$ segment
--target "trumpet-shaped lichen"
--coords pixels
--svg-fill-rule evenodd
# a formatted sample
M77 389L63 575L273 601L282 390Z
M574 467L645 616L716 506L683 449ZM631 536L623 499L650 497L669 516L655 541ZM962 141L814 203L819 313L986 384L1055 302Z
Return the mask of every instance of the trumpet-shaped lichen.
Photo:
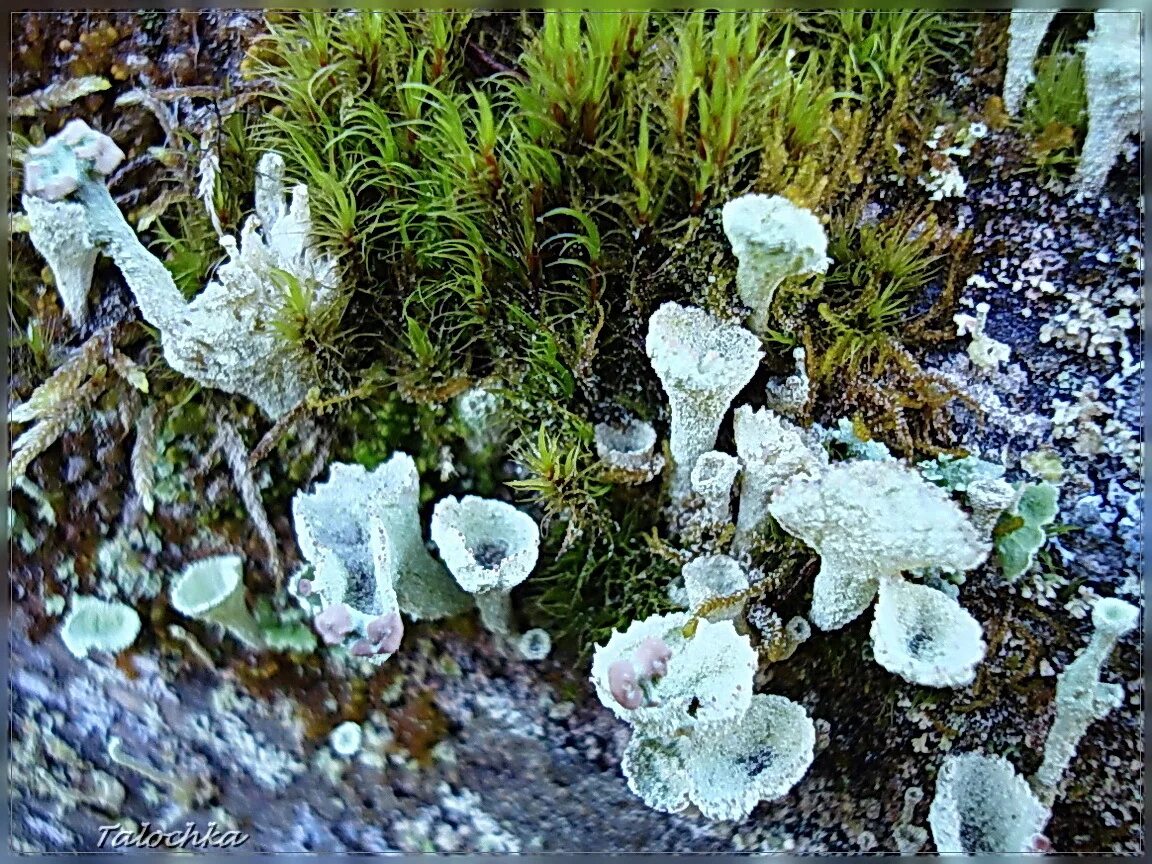
M614 481L632 485L649 482L663 470L664 457L656 452L657 434L650 424L635 418L630 418L621 424L599 423L594 426L594 440L597 456L606 467L606 475Z
M1126 140L1140 131L1142 118L1142 85L1141 15L1137 12L1121 12L1100 10L1094 16L1095 26L1086 43L1084 51L1084 69L1088 108L1088 126L1074 183L1080 196L1095 194L1103 187L1109 172L1122 151Z
M703 514L711 524L725 524L731 521L731 501L732 487L740 467L739 461L734 457L718 451L708 451L699 457L690 475L692 490L703 499Z
M1035 78L1033 69L1036 57L1047 30L1058 12L1052 11L1023 10L1012 12L1010 17L1008 54L1003 87L1003 99L1005 108L1009 114L1016 115L1022 107L1026 91Z
M818 551L822 567L816 577L810 621L822 630L837 629L860 615L874 599L881 576L895 576L904 571L932 567L961 572L977 567L986 557L989 549L969 520L943 489L929 484L918 473L893 460L852 462L833 465L820 478L795 480L780 489L772 498L768 510L785 529Z
M763 356L759 340L741 326L722 322L702 310L670 302L662 305L650 318L646 344L647 353L669 399L671 415L669 446L673 462L671 493L674 502L682 502L691 492L690 474L700 456L714 448L720 425L733 400L752 378Z
M686 613L675 613L633 622L625 632L616 631L604 646L597 646L592 665L592 679L601 700L618 717L633 725L650 730L650 734L668 734L677 729L721 725L743 716L750 704L757 656L747 637L738 634L732 622L699 620L691 637L683 632L692 617ZM664 646L668 654L662 673L651 667L651 650L656 643ZM639 701L634 700L630 688L640 688Z
M741 615L745 602L744 594L749 588L748 574L739 562L726 555L711 555L694 559L683 566L682 574L690 610L698 610L705 605L723 598L737 598L714 609L707 616L710 620L735 619Z
M742 717L721 731L704 731L665 739L649 737L641 730L635 730L623 757L622 766L630 789L651 808L664 812L679 812L694 803L705 817L715 820L738 820L747 817L758 802L782 797L802 778L814 758L815 726L801 706L781 696L756 694Z
M431 534L445 563L459 585L474 596L484 624L495 633L507 636L513 634L509 592L529 576L537 562L540 540L539 528L531 517L505 502L466 495L462 500L451 496L438 502L432 516Z
M289 307L292 295L309 306L305 311L313 315L335 303L337 286L336 261L313 252L307 188L299 185L293 192L291 207L284 208L284 189L273 181L258 184L255 216L244 225L239 243L231 236L220 239L228 254L211 284L192 301L187 303L169 272L141 243L110 195L103 179L123 155L111 140L78 121L29 154L25 172L25 205L32 227L32 239L62 276L72 317L82 321L93 248L112 256L136 298L145 319L160 330L166 360L175 369L201 383L250 398L270 417L278 418L302 401L309 389L319 384L299 349L277 330L276 322ZM280 156L265 154L257 173L274 178L283 172ZM75 246L64 250L60 237L69 237Z
M827 254L827 236L818 218L809 210L796 206L784 197L749 194L725 203L722 212L723 229L739 262L736 280L738 292L743 303L752 310L748 323L754 331L761 332L767 325L771 303L778 287L787 277L824 273L830 262Z
M459 614L472 606L469 598L431 556L424 543L419 518L419 477L413 460L407 454L397 453L371 472L358 464L332 464L328 481L317 485L312 493L298 492L293 501L293 516L302 555L314 565L321 590L328 582L330 568L334 595L328 602L342 602L343 568L353 579L392 584L400 611L415 619L433 619ZM371 543L376 519L386 538L380 538L379 561L386 562L386 572L376 573Z
M262 632L245 604L242 559L234 554L208 558L190 564L172 584L170 594L171 605L181 614L219 626L253 649L265 648Z
M951 597L933 588L908 582L901 578L888 576L882 579L871 631L874 658L881 666L911 682L931 687L961 687L974 681L976 667L983 659L986 647L980 624Z
M929 821L937 851L942 854L1011 854L1037 851L1037 837L1044 830L1051 813L1033 794L1028 784L1005 758L974 753L946 757L937 776L935 796L930 808Z

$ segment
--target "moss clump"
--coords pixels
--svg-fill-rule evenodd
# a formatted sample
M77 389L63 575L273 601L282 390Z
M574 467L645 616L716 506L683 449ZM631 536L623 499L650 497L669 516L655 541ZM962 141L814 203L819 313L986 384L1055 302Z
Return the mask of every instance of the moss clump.
M734 310L732 257L714 212L725 200L749 190L784 194L828 219L844 261L818 294L780 299L799 323L825 309L820 327L788 325L770 336L782 350L804 343L811 363L830 369L843 359L857 374L846 390L881 418L875 428L908 427L904 414L934 413L946 400L920 377L904 351L909 316L935 277L936 254L907 228L922 213L898 214L872 231L846 219L900 163L892 143L917 138L908 107L931 89L943 61L958 55L968 34L962 16L925 14L691 13L365 13L272 13L241 64L254 92L219 94L211 122L159 149L161 189L130 214L154 234L183 293L198 293L220 257L217 230L234 233L252 209L253 172L260 152L272 148L285 156L290 181L307 184L316 240L339 260L346 296L325 321L292 312L306 309L306 286L284 284L290 311L274 326L316 360L323 386L280 425L262 432L237 400L224 400L267 477L265 504L275 513L323 457L375 464L399 448L416 457L427 499L467 490L522 499L552 525L545 538L541 616L565 595L594 610L575 626L577 644L660 607L671 564L649 552L652 486L620 491L607 481L590 445L592 424L630 413L660 425L664 399L643 351L644 324L658 304L674 298L726 314ZM242 516L174 445L184 434L191 453L221 405L221 396L180 383L143 339L132 355L150 379L162 437L154 490L161 507L185 506L213 488L215 500L198 517L218 526ZM472 449L452 403L481 381L501 397L503 434L494 446ZM49 359L39 345L49 322L25 297L17 308L22 330L31 326L20 360L31 369ZM882 359L888 375L908 378L894 404L866 381ZM865 277L870 266L900 282L896 289ZM209 181L195 195L195 170L206 167ZM183 489L173 478L197 474ZM825 393L841 386L828 373Z
M1037 64L1036 78L1024 107L1021 128L1030 137L1029 162L1038 170L1049 175L1069 175L1075 168L1087 128L1087 98L1084 79L1082 53L1061 51L1058 46L1054 53L1041 58Z
M849 251L820 300L809 296L794 305L798 322L823 302L821 324L775 333L781 345L813 343L809 361L858 373L878 361L909 371L900 331L938 265L937 232L913 230L926 213L899 214L874 229L848 224L844 199L862 204L874 188L868 172L892 169L891 142L908 131L902 117L944 60L960 52L967 28L959 17L909 13L890 15L555 13L508 18L475 14L428 15L379 12L337 16L315 13L276 16L245 60L246 75L268 83L275 105L256 130L259 144L282 152L294 178L309 185L319 241L341 261L350 290L347 309L327 341L339 347L330 385L339 392L374 382L368 393L348 407L355 459L371 463L399 447L417 454L422 473L442 468L442 490L476 481L499 496L502 486L528 500L555 529L546 532L541 583L556 583L538 609L552 608L563 594L604 612L574 626L582 644L662 602L638 595L621 604L603 562L613 558L635 577L652 559L617 526L642 523L643 503L613 495L591 451L591 425L624 407L649 418L663 401L643 352L643 322L664 299L689 299L717 309L731 305L730 256L710 209L751 186L842 213L832 240ZM494 381L505 402L506 448L463 459L461 431L441 408L479 379ZM910 371L914 402L946 403ZM884 408L901 423L904 404Z
M633 621L673 610L667 594L668 583L679 573L679 564L654 553L652 535L645 535L637 513L633 512L611 540L570 542L565 546L562 541L565 530L558 523L544 540L541 559L533 576L521 589L528 617L552 633L555 645L574 652L579 663L587 660L595 644L605 642L614 631Z

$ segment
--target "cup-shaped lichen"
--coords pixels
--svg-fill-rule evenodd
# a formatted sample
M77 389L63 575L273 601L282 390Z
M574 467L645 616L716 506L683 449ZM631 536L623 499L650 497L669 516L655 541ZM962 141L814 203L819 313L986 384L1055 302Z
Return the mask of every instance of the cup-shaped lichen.
M511 622L510 591L528 577L537 562L540 539L539 528L531 517L505 502L471 496L460 499L451 496L438 502L432 517L431 534L446 565L460 586L474 596L484 625L497 634L508 636L514 632Z
M636 729L623 756L622 767L630 789L651 808L664 812L679 812L694 803L705 817L716 820L738 820L747 817L758 802L782 797L803 777L814 757L815 727L802 706L781 696L756 694L744 715L721 728L697 730L688 735L651 736L642 728Z
M929 812L929 822L937 850L942 854L1006 855L1034 851L1035 839L1045 828L1051 813L1033 794L1028 784L1005 758L974 753L966 753L945 758L937 777L935 796Z
M743 716L750 703L757 656L747 636L739 635L731 621L697 620L688 637L684 632L692 617L686 613L674 613L633 622L625 632L616 631L604 646L597 646L592 665L592 678L601 701L618 717L655 734L727 723Z
M746 551L769 517L769 501L778 488L794 478L816 478L828 465L827 455L823 448L809 446L795 426L768 409L753 410L750 406L742 405L735 410L733 424L737 452L743 467L741 477L739 505L733 546L736 551Z
M1130 136L1138 135L1142 125L1142 57L1142 20L1139 12L1101 11L1094 15L1094 27L1086 42L1084 50L1084 72L1088 114L1088 125L1074 182L1078 198L1097 193L1103 187L1111 169Z
M738 325L724 323L702 310L671 302L663 304L651 317L646 342L647 353L669 399L671 419L669 447L673 463L671 493L674 504L683 502L691 493L690 474L700 456L714 448L720 425L733 400L752 378L763 356L759 341L754 335Z
M546 630L535 628L524 632L518 641L518 648L522 657L530 661L542 661L551 653L552 643L550 634Z
M787 531L818 550L822 565L815 581L810 621L822 630L838 629L861 614L873 600L882 576L895 576L906 570L933 567L962 573L981 564L990 549L968 519L943 489L926 482L919 474L893 460L842 463L832 466L816 480L794 480L775 492L767 509Z
M663 469L664 457L655 452L657 441L656 432L650 424L635 418L630 418L622 423L597 423L594 428L594 439L597 455L606 468L606 475L610 480L631 485L650 481Z
M29 148L24 165L25 191L22 201L29 225L29 238L48 263L65 309L74 322L81 325L87 318L87 297L99 251L89 231L84 206L66 199L84 182L101 182L124 158L123 152L107 137L90 129L82 120L71 120L43 146Z
M139 616L134 609L122 603L85 596L77 596L73 598L71 609L62 624L60 634L65 645L74 656L83 660L93 650L114 653L124 650L134 642L139 632L141 624Z
M83 120L73 119L43 145L30 147L25 157L24 176L26 194L50 201L63 200L78 190L82 183L89 180L102 181L115 170L125 157L123 151L107 136L90 128Z
M367 538L347 537L348 543L342 547L331 545L318 548L312 574L296 579L293 592L303 607L313 612L315 629L327 645L344 645L353 656L367 658L374 666L382 663L398 649L404 632L395 586L398 557L384 522L377 513L369 513Z
M871 632L874 657L881 666L911 682L931 687L961 687L973 682L976 667L983 659L986 647L981 626L955 599L931 587L908 582L900 577L887 576L882 579Z
M687 764L691 787L690 798L707 818L719 820L735 820L745 818L760 801L776 799L784 795L803 777L814 758L815 730L813 722L801 705L777 695L756 694L753 698L749 710L740 721L722 734L702 735L693 742Z
M171 604L180 614L220 626L250 647L258 649L266 647L259 627L245 605L242 559L234 554L204 559L190 564L172 584L170 592Z
M830 262L827 256L827 237L819 220L810 210L798 207L782 196L749 194L725 203L722 212L723 229L739 262L736 281L738 292L743 303L752 309L749 322L754 331L760 332L766 327L772 300L779 285L788 277L825 272Z
M1057 12L1028 9L1011 13L1008 32L1007 60L1003 84L1003 100L1006 111L1011 115L1017 115L1023 104L1025 93L1035 77L1033 70L1036 57L1047 31Z
M333 750L338 756L351 757L358 753L361 748L363 740L363 731L360 725L351 721L346 721L333 729L329 739Z
M328 481L318 484L311 493L298 492L293 501L293 516L300 548L305 558L315 566L315 590L323 594L330 580L334 588L325 598L329 602L343 602L345 574L359 574L356 578L380 584L373 591L394 591L400 610L414 619L439 618L461 613L471 605L468 597L432 557L424 545L419 518L419 477L413 460L406 454L398 452L371 472L357 464L336 463L331 467ZM373 552L372 535L375 520L387 536L387 554Z
M437 619L459 614L471 608L471 600L457 585L442 565L438 564L428 551L424 541L419 517L420 495L419 475L413 459L406 453L396 453L373 472L377 492L373 500L387 532L396 556L396 590L401 610L414 620Z

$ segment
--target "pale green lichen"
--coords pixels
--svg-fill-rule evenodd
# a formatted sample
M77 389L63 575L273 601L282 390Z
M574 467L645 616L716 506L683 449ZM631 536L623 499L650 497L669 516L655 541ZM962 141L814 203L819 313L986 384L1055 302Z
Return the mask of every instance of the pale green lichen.
M881 666L913 683L934 687L959 687L968 685L975 679L976 666L983 660L986 647L981 626L955 599L933 588L909 582L897 577L886 577L881 580L879 596L871 629L874 658Z
M1057 677L1056 716L1045 743L1044 759L1033 780L1037 792L1051 805L1060 780L1067 770L1088 727L1122 704L1124 690L1122 685L1100 682L1100 673L1121 636L1134 628L1139 620L1139 608L1116 598L1103 598L1097 601L1092 611L1093 633L1087 646L1073 662Z
M139 634L141 624L139 616L134 609L122 603L105 601L94 597L74 596L71 607L60 628L60 635L65 645L74 656L81 659L86 658L91 651L103 651L117 653L129 647Z
M661 472L664 466L664 457L656 452L657 438L655 430L650 424L635 418L629 418L621 423L597 423L593 429L594 441L597 455L606 468L606 476L615 482L633 485L649 482Z
M1084 51L1084 70L1088 107L1088 126L1074 183L1081 197L1099 193L1130 135L1139 135L1142 123L1142 41L1140 13L1099 10L1094 17L1095 26L1086 43Z
M700 497L703 503L701 514L704 520L713 525L722 525L731 522L731 500L733 484L740 469L740 461L728 454L717 451L708 451L698 458L690 476L691 487L694 493Z
M966 753L946 758L937 777L936 790L929 814L929 822L938 852L942 854L995 855L1038 851L1037 839L1050 818L1050 812L1033 794L1027 783L1005 758L974 753Z
M749 577L743 566L737 561L727 555L713 555L697 558L684 565L682 573L689 609L695 611L707 605L711 608L706 617L710 620L738 619L742 614L749 585ZM724 598L734 598L729 602L715 603Z
M145 320L160 329L165 358L173 368L203 384L249 397L271 418L278 418L301 402L307 392L319 382L296 346L278 331L276 323L294 302L314 316L337 302L336 261L316 254L312 247L307 187L297 186L290 206L285 206L283 187L262 182L256 190L257 216L245 223L239 243L232 236L220 239L228 258L216 269L215 280L191 302L186 301L165 265L143 246L113 200L103 180L124 156L111 139L88 128L82 121L74 121L42 147L30 150L26 164L24 205L30 221L30 237L61 276L65 302L73 319L82 320L96 252L104 252L113 258L135 296ZM265 154L257 173L272 177L282 174L282 160L274 154Z
M970 483L980 479L994 479L1003 477L1005 470L1002 465L983 460L975 455L956 457L947 453L942 453L933 460L926 460L918 463L918 468L924 478L950 491L966 492Z
M511 618L510 591L526 579L535 567L539 553L540 535L538 526L531 517L502 501L466 496L459 500L451 496L438 502L433 513L430 533L447 567L461 587L473 595L483 622L492 632L511 637L515 632Z
M810 446L796 426L766 408L754 410L749 406L740 406L734 413L733 425L736 448L742 467L739 504L733 548L738 552L747 551L753 541L762 531L769 517L769 502L778 489L794 479L818 477L828 465L827 455L822 448Z
M827 255L827 237L819 220L811 211L795 205L783 196L748 194L727 202L722 209L723 228L739 264L736 280L738 292L743 303L750 308L749 325L755 332L762 332L767 325L772 301L780 284L788 277L823 273L831 262Z
M1035 59L1047 31L1057 12L1028 9L1012 12L1009 25L1009 41L1007 63L1003 86L1003 99L1005 108L1009 114L1014 115L1018 113L1023 104L1025 93L1035 77L1033 69Z
M1027 484L1020 493L1014 507L1002 518L995 537L995 549L1005 579L1013 582L1030 569L1039 550L1047 540L1045 527L1053 522L1058 512L1058 488L1048 483Z
M743 820L759 802L782 797L801 779L814 758L815 727L802 706L778 695L754 695L746 713L722 731L702 731L666 739L648 737L642 729L635 730L621 763L630 788L651 808L664 812L681 812L691 803L707 818L720 821Z
M243 579L243 561L237 555L224 555L204 559L191 564L173 581L170 591L170 600L174 609L183 615L219 626L253 649L264 649L265 643L260 629L246 606Z
M654 735L668 734L679 728L691 729L702 726L719 726L742 717L749 707L753 688L752 679L756 666L756 655L746 636L739 635L731 621L699 621L692 635L687 637L683 631L692 617L686 613L671 613L633 622L626 631L616 631L604 646L597 646L592 665L592 679L600 699L617 717ZM665 672L640 683L644 691L641 703L630 708L621 702L611 674L614 665L622 661L636 666L635 656L642 646L654 644L648 640L658 640L670 652ZM633 668L637 678L644 679L643 670Z
M674 502L681 502L691 494L690 474L700 456L714 448L720 425L734 398L752 378L763 356L759 341L754 335L738 325L724 323L700 309L666 302L651 315L646 341L647 353L669 399L671 415L669 447L673 462L671 493Z
M861 614L873 600L882 576L896 576L905 571L932 567L961 572L975 568L986 558L989 549L967 517L943 490L924 481L920 475L894 460L841 463L833 465L817 479L798 479L781 488L773 497L768 509L784 529L818 551L822 564L815 581L810 621L822 630L838 629Z
M413 459L405 453L395 453L371 472L357 464L336 463L331 466L328 481L316 485L312 492L299 491L293 501L293 515L298 541L305 558L315 566L315 577L322 589L331 573L334 586L347 583L340 571L380 582L379 592L393 590L401 612L416 620L444 618L466 611L472 605L468 596L453 581L447 570L433 559L425 546L419 518L419 476ZM379 550L382 572L375 572L369 541L374 521L380 522L388 546ZM325 598L325 605L344 602L342 590L339 597Z

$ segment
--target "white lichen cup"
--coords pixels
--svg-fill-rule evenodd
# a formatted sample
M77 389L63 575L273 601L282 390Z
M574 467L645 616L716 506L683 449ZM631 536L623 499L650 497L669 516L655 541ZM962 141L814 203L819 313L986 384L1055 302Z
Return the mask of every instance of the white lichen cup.
M222 627L239 640L255 650L265 648L265 642L262 632L245 605L241 557L234 555L225 555L204 559L188 565L172 584L170 592L171 605L180 614Z
M739 262L736 279L738 292L743 303L750 308L749 326L756 332L762 332L767 325L771 302L779 285L788 277L825 272L830 262L827 253L827 238L819 219L809 210L796 206L784 197L759 194L748 194L727 202L722 209L723 229Z
M632 485L648 482L661 472L664 462L663 457L656 453L657 435L652 425L636 418L630 418L622 423L597 423L594 428L594 443L598 457L608 470L610 480Z
M471 496L460 499L450 496L437 503L432 517L431 534L443 560L461 588L472 594L480 611L481 620L489 630L503 636L512 636L515 632L512 624L510 592L530 575L537 562L540 539L539 528L531 517L505 502Z
M1043 831L1050 817L1050 812L1033 794L1028 784L1005 758L974 753L966 753L945 758L937 777L935 796L929 810L929 822L938 852L942 854L1009 855L1034 851L1036 837Z
M674 506L681 505L691 494L691 472L700 456L714 448L720 425L733 400L753 377L763 356L758 338L739 325L724 323L702 310L670 302L662 305L650 318L646 344L647 353L669 399L671 418L669 447L673 463L671 493Z
M71 609L61 625L60 635L69 652L79 659L85 659L90 651L105 651L115 654L127 648L135 641L141 626L140 618L134 609L122 603L103 600L88 596L77 596L73 598Z
M951 597L931 587L909 582L898 576L884 576L881 581L871 632L874 658L881 666L913 683L934 687L959 687L968 685L974 680L977 667L983 659L986 648L980 623Z
M622 758L622 768L630 789L650 807L662 812L679 813L694 803L706 818L721 821L744 820L760 801L776 799L787 793L804 775L814 758L815 725L802 706L778 695L755 694L746 713L721 728L694 730L691 734L667 736L649 734L645 728L635 729Z
M944 490L925 481L921 475L893 460L847 462L833 465L816 480L796 479L779 488L772 496L767 509L785 530L804 541L821 555L821 567L814 584L810 621L821 630L838 629L863 613L873 601L882 577L900 575L903 571L933 567L950 572L964 572L977 566L986 559L991 546Z
M627 630L614 632L606 644L595 648L591 676L601 702L622 720L655 734L660 730L671 735L674 730L725 726L742 717L750 705L757 657L748 637L737 632L732 621L711 622L705 619L696 620L689 637L683 632L693 617L686 613L674 613L632 622Z

